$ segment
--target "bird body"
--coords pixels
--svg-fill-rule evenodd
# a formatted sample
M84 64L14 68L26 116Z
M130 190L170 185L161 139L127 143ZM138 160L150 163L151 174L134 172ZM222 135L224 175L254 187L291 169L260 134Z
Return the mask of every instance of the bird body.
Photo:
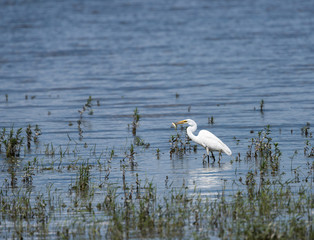
M209 158L209 153L211 152L214 159L215 160L213 153L213 151L223 152L224 153L230 156L232 152L226 144L225 144L217 137L212 133L206 130L201 130L198 135L194 135L193 133L197 130L197 126L196 122L190 119L186 119L178 122L174 124L175 126L179 124L183 124L186 123L190 125L187 129L187 134L191 139L193 141L202 146L206 149L208 158Z

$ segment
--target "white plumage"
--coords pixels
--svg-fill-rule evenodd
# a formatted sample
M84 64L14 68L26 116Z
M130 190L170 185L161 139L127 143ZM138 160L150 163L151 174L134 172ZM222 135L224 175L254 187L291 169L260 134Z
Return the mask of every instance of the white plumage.
M188 119L185 120L183 120L173 124L175 125L182 124L186 123L190 125L187 129L187 133L191 140L199 144L205 148L207 152L208 159L209 159L209 155L210 151L215 162L215 156L214 158L213 151L215 151L222 152L230 156L232 152L227 145L223 143L220 139L210 132L206 130L201 130L197 136L193 134L197 129L197 125L194 120Z

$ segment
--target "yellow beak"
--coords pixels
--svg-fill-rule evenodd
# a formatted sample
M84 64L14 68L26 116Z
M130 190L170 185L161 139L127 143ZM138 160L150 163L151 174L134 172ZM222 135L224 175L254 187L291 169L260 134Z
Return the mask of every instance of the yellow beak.
M187 121L185 120L183 120L175 123L176 125L181 124L187 123Z
M175 123L173 122L172 124L176 130L178 124L183 124L188 122L185 120L183 120Z

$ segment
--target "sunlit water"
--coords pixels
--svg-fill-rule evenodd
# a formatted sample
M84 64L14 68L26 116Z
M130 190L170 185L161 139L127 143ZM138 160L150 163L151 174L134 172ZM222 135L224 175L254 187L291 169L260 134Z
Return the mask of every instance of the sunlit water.
M164 189L166 176L176 186L180 186L184 180L192 189L195 185L205 196L213 196L223 188L225 180L229 183L226 190L232 190L232 180L246 174L252 166L244 160L250 139L270 123L274 142L278 142L282 153L281 170L287 172L287 178L291 177L291 169L299 166L305 169L309 159L303 155L306 138L301 135L301 128L308 122L312 123L314 106L314 6L312 1L286 1L280 4L269 1L139 1L24 1L18 2L0 1L0 127L15 128L38 124L42 131L38 148L21 160L25 162L37 156L42 161L51 162L44 154L46 143L65 149L71 137L69 145L72 151L77 141L80 159L92 158L89 151L96 145L96 156L103 151L107 159L111 150L115 149L115 156L110 164L112 168L109 179L114 182L122 182L120 163L133 140L131 128L133 110L137 107L141 116L137 133L146 143L150 143L150 148L135 147L135 160L137 164L133 171L126 171L127 178L134 178L137 172L141 179L151 179L159 189ZM192 152L180 157L174 156L170 158L169 138L177 132L171 127L171 123L186 118L194 119L198 124L198 128L210 130L227 144L234 153L231 157L224 155L220 164L204 165L202 161L205 151L200 146L196 153ZM51 183L62 192L66 192L77 174L69 171L44 171L34 174L33 184L37 190L45 189L47 183ZM93 98L93 115L84 114L82 120L83 139L79 139L78 127L79 113L89 96ZM6 156L1 155L1 181L9 177ZM67 165L74 157L65 157L62 164ZM243 161L239 164L234 161L239 152ZM261 99L265 102L263 112L259 111ZM103 177L95 173L95 181L103 181ZM208 124L208 119L214 116L214 125ZM294 151L298 149L298 155L291 161ZM160 148L160 159L155 155Z

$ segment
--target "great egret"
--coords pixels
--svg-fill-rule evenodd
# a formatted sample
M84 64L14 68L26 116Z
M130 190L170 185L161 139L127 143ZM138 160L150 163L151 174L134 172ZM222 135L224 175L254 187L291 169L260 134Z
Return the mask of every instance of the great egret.
M187 129L187 134L191 139L193 141L198 144L199 144L205 148L207 152L208 162L209 160L209 153L211 152L212 156L215 162L215 158L213 152L214 151L223 152L228 155L230 156L232 153L228 146L223 143L220 139L210 132L206 130L201 130L197 136L196 136L192 133L197 130L197 126L196 122L190 119L186 119L172 124L176 127L179 124L183 124L187 123L189 126Z

